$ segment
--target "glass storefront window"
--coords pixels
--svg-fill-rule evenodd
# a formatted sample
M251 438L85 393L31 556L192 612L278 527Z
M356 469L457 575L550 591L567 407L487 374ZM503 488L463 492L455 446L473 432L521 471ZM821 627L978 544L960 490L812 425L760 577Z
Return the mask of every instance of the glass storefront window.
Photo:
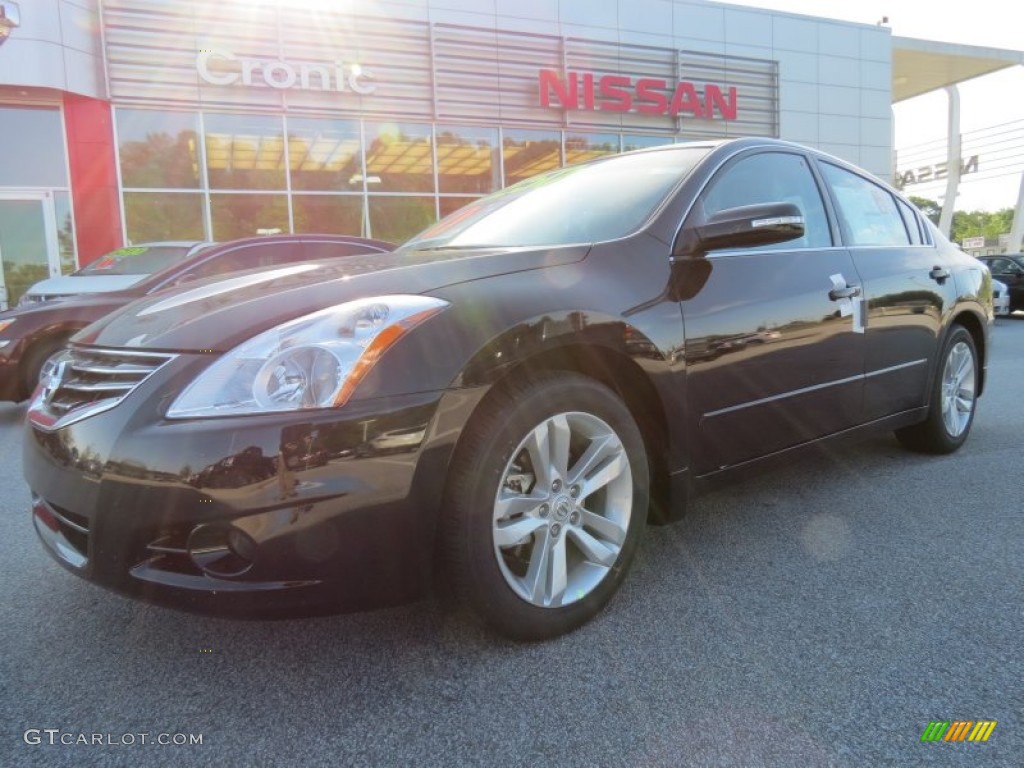
M439 193L476 193L485 194L500 188L498 153L498 134L497 129L438 126L436 134Z
M206 157L210 189L262 190L284 190L286 186L285 171L283 126L281 116L249 115L206 114L204 118Z
M60 109L47 107L5 107L0 107L0 134L3 138L3 158L0 162L0 186L25 187L68 187L67 166L64 147L64 130Z
M535 175L561 166L561 137L559 132L523 130L504 130L502 147L505 183L508 186Z
M566 136L565 143L565 165L572 165L594 159L598 157L619 153L620 138L618 134L575 134Z
M295 233L327 233L363 236L363 199L361 195L304 195L298 194L293 196L293 209L294 229Z
M77 259L71 208L70 193L59 191L53 194L58 243L62 274L69 274L77 269Z
M211 214L214 240L221 241L264 234L288 233L289 229L287 196L283 194L214 194L210 196Z
M288 138L291 184L292 190L313 190L362 191L362 179L361 141L358 121L328 120L297 118L288 118Z
M205 240L202 207L202 195L194 193L154 192L125 192L124 197L125 224L129 243L138 243L171 240Z
M172 188L195 189L200 186L197 115L192 113L117 108L116 114L119 156L123 186L130 188Z
M436 221L433 197L423 196L369 196L369 211L373 237L400 244Z
M673 138L669 136L633 135L625 135L622 137L623 151L630 151L650 147L667 145L673 143Z
M369 236L400 242L483 195L552 169L627 150L673 142L668 136L573 133L563 136L563 131L355 120L275 115L185 112L116 108L126 233L130 242L170 239L228 239L268 232L327 233ZM75 261L66 191L63 210L57 202L64 269L73 269Z
M35 283L49 277L49 259L47 239L47 223L43 203L38 199L16 199L0 199L0 249L3 279L0 285L6 288L6 295L1 295L9 304L0 304L1 309L16 306L23 293Z
M369 192L434 192L432 133L430 125L403 123L374 123L366 122L365 129L367 146L366 159L367 188Z

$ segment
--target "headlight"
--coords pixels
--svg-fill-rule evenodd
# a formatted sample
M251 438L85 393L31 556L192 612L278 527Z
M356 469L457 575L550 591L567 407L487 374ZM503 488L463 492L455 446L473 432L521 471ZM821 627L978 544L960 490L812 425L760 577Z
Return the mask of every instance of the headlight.
M13 318L0 321L0 334L4 331L14 323L15 323L17 318Z
M278 412L305 409L338 407L347 401L358 384L391 345L417 325L446 307L448 303L436 298L398 295L353 301L313 313L268 330L241 344L203 371L173 403L167 413L168 419Z
M32 305L44 301L43 297L27 293L26 293L21 296L16 307L20 308Z

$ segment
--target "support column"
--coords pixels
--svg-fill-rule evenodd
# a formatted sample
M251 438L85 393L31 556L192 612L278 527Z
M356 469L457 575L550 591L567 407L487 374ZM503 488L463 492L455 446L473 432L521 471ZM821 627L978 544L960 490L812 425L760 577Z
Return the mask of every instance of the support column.
M83 266L104 254L123 245L111 105L105 101L69 93L64 95L64 111L67 136L68 154L79 266Z
M1024 172L1022 172L1020 187L1008 244L1007 249L1007 253L1020 253L1022 250L1022 240L1024 240Z
M960 108L959 94L957 85L946 86L949 102L948 110L947 153L947 180L945 198L940 216L939 230L949 238L961 172L961 157Z

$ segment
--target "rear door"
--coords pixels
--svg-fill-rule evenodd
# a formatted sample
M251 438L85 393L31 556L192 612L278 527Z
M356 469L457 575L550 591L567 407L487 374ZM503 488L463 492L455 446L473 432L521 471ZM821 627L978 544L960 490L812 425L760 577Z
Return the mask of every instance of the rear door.
M854 329L851 299L841 296L855 293L860 281L849 252L839 245L827 212L828 206L806 155L791 151L757 150L734 157L719 170L698 199L686 222L688 227L721 210L760 203L789 202L798 205L806 221L803 238L765 247L710 252L705 256L711 268L707 282L696 296L681 303L686 333L686 381L692 451L691 464L699 475L793 446L852 426L860 420L863 383L864 337Z
M819 161L819 166L835 205L843 237L863 282L864 297L867 303L866 327L864 420L868 421L926 404L932 365L937 353L944 314L956 299L956 289L950 272L942 262L937 248L930 242L917 212L882 185L850 170L825 161Z

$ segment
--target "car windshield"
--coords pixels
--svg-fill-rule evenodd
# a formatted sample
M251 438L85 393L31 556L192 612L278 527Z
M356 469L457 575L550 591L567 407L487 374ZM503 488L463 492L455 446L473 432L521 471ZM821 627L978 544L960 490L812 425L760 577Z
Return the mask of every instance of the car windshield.
M542 246L597 242L619 238L636 231L708 151L707 147L688 147L632 153L552 171L529 179L465 206L403 245L401 251L448 248Z
M150 274L183 260L195 244L144 245L124 247L113 251L91 262L73 274L80 276Z

